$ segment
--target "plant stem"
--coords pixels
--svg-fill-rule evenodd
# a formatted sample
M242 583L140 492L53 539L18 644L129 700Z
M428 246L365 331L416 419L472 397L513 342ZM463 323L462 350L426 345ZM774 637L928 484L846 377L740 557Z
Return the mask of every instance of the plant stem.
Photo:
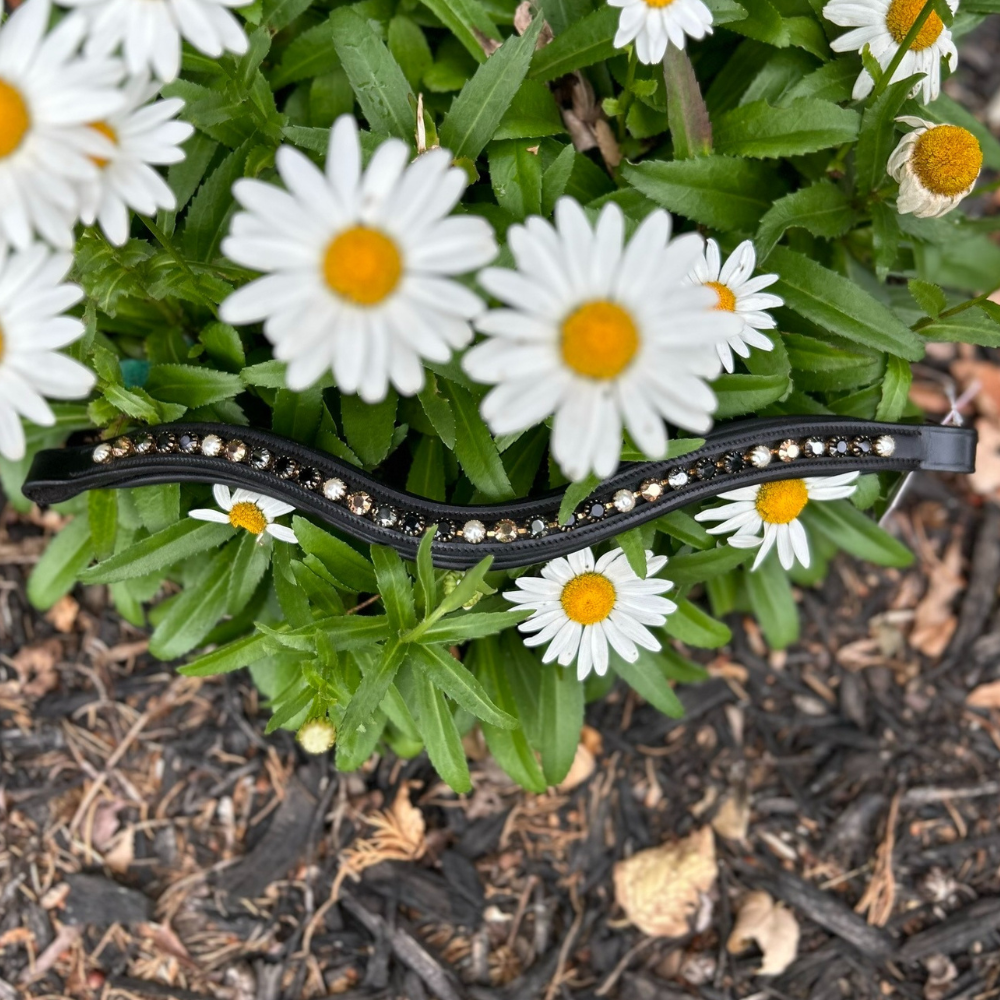
M934 10L937 0L927 0L905 37L898 47L892 59L875 85L869 99L869 103L873 103L887 87L906 54Z

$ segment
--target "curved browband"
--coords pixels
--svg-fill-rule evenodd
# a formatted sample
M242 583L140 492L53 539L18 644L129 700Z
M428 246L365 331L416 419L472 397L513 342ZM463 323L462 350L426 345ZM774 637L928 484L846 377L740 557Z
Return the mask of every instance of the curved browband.
M40 451L34 460L22 493L39 504L64 501L87 489L132 487L185 481L237 485L283 500L358 539L390 546L412 559L426 526L439 524L433 548L434 562L442 568L464 568L492 553L496 568L511 568L541 562L603 540L683 506L741 486L808 475L829 475L855 469L865 472L926 470L972 472L977 438L973 429L926 425L890 424L845 418L797 417L746 420L714 430L702 448L674 460L625 464L576 509L568 524L557 523L564 489L539 497L495 505L463 506L439 503L388 487L327 454L268 432L230 425L181 423L152 428L96 444Z

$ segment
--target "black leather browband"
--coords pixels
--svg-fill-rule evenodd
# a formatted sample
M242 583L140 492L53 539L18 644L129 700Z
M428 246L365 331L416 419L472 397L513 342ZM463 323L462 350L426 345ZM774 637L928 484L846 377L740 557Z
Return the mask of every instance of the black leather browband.
M407 558L415 557L420 538L429 525L439 525L432 551L436 566L465 569L491 553L496 568L512 568L545 561L606 539L686 505L748 484L813 475L831 475L856 469L863 472L931 470L964 473L974 470L976 434L972 428L882 423L845 418L799 417L745 420L716 429L699 450L667 461L625 464L577 507L567 525L557 521L564 490L503 504L464 506L439 503L385 486L358 469L325 453L265 431L231 425L177 423L135 432L107 441L41 451L35 457L22 493L40 504L61 502L89 489L133 487L179 482L224 483L280 498L359 540L391 546Z

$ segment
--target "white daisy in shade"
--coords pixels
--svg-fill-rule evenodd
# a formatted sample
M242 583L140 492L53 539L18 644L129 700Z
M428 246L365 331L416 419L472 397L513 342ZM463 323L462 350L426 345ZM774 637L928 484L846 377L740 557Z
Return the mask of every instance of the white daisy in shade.
M609 660L608 644L627 662L635 662L639 655L638 646L657 652L662 645L646 626L662 626L678 605L660 595L672 588L672 581L654 577L667 564L667 557L654 555L647 550L647 579L641 579L635 574L621 549L614 549L596 560L590 548L585 548L566 557L555 558L544 566L539 577L522 576L515 581L518 590L505 592L504 597L515 604L534 609L534 613L517 627L523 633L534 633L523 639L527 646L547 645L542 662L556 661L566 667L576 659L578 679L583 680L592 670L601 676L607 673Z
M807 569L811 563L807 534L798 517L809 501L827 501L849 497L854 493L859 472L855 471L835 476L782 480L742 488L719 494L720 498L731 502L723 506L700 511L695 520L723 522L707 530L711 534L733 533L727 542L737 548L760 548L751 569L756 569L776 545L781 565L787 570L791 569L796 559Z
M854 29L831 41L831 48L836 52L862 51L866 45L883 70L887 68L925 5L924 0L830 0L823 9L823 15L835 25ZM939 97L941 87L941 58L948 60L952 72L956 68L958 56L950 31L936 12L931 12L904 55L890 82L895 82L916 74L924 74L923 80L914 87L911 96L921 91L925 104ZM863 69L853 88L853 99L858 100L868 97L875 83L867 70ZM946 0L952 11L956 11L960 0Z
M180 98L174 98L148 103L160 88L143 73L129 80L125 88L126 102L124 107L99 122L91 123L91 127L110 140L115 148L111 156L95 160L98 167L97 175L80 186L80 213L82 221L88 225L97 221L110 242L120 246L128 239L130 222L129 210L152 216L159 209L173 210L176 206L175 195L161 175L151 166L176 163L184 160L185 154L180 145L195 131L191 124L174 120L184 103Z
M228 8L244 7L250 0L113 0L56 0L60 5L77 9L74 20L82 19L88 35L87 52L94 55L109 55L121 46L129 72L136 75L148 69L163 82L170 82L178 76L181 62L182 38L207 57L218 58L228 51L241 56L248 50L248 40L240 22Z
M664 57L668 43L684 50L687 35L697 41L712 33L712 13L702 0L607 0L610 6L622 8L614 44L618 49L634 42L636 55L641 63L648 64L659 63Z
M218 484L213 487L213 495L221 510L210 508L190 510L188 516L200 520L229 524L238 529L243 529L258 536L258 542L262 543L266 534L281 541L295 544L298 540L291 528L274 523L275 518L291 513L295 508L290 504L240 488L231 493L227 486Z
M900 214L911 213L919 217L940 217L954 209L974 188L983 164L983 155L978 139L966 129L951 124L936 124L915 116L905 116L896 120L915 127L912 131L903 137L888 160L888 173L901 184L896 208Z
M222 252L241 265L271 273L239 289L222 304L221 315L228 323L243 324L261 321L278 359L289 362L285 381L292 390L303 390L332 368L338 387L371 403L385 398L390 381L403 395L414 395L424 386L423 358L443 363L473 338L469 321L483 310L480 298L453 278L490 262L497 253L492 227L480 217L449 215L466 188L468 175L451 164L451 153L438 147L409 162L411 152L401 140L391 138L380 145L363 172L357 126L353 116L344 115L332 126L325 175L304 154L286 145L277 150L276 167L288 190L254 180L239 180L233 194L247 210L236 214Z
M19 7L0 30L0 237L24 249L37 234L58 247L68 249L73 245L72 227L79 212L75 185L96 175L95 159L112 153L111 143L101 134L85 126L87 122L100 120L120 108L124 96L114 87L121 76L121 66L115 61L80 59L76 54L84 26L62 21L50 34L46 34L51 8L48 0L30 0Z
M85 328L79 319L64 315L65 310L83 299L83 291L77 285L62 283L73 262L69 253L54 253L37 242L19 253L0 246L0 455L12 461L20 460L25 454L25 439L20 416L42 426L52 426L56 420L45 398L72 399L86 397L95 383L95 375L81 363L56 352L81 338Z
M579 480L593 470L601 479L612 474L620 459L623 423L639 448L650 458L663 457L668 440L664 420L698 434L709 430L717 401L706 381L720 373L717 345L739 334L744 322L735 314L715 309L718 298L714 290L689 284L687 276L703 251L703 238L693 232L671 240L671 217L661 210L651 212L624 246L624 218L617 204L605 204L594 228L577 201L565 197L556 204L555 227L537 216L508 230L508 241L518 270L490 268L479 273L479 284L509 307L492 311L478 319L475 326L490 338L467 352L462 365L473 379L497 386L485 397L480 411L495 434L512 433L531 427L554 413L551 450L566 476Z
M718 245L714 240L708 238L704 255L699 258L691 274L691 281L712 288L717 296L716 309L736 313L743 322L742 329L728 340L717 345L719 357L727 373L734 370L734 353L745 358L749 356L751 346L766 351L773 350L773 341L759 331L776 328L776 320L765 310L782 306L784 300L778 296L761 291L778 281L778 274L769 274L752 277L756 264L755 247L750 239L738 245L723 266Z

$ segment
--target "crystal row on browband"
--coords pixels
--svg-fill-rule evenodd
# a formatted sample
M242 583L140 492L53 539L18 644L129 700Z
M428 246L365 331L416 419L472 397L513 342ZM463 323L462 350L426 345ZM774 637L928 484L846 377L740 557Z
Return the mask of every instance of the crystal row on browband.
M460 523L450 520L439 520L435 541L479 544L488 541L508 543L527 538L539 539L634 510L640 504L652 504L669 494L678 494L697 484L717 480L720 493L726 490L725 480L749 469L764 470L776 462L789 468L789 479L797 459L851 459L850 467L863 468L865 458L891 459L897 448L894 435L885 433L873 436L859 435L791 437L685 462L681 457L659 478L644 478L633 488L620 488L605 500L587 500L562 523L558 522L558 506L548 515L537 514L523 519L502 518L488 524L475 517ZM263 446L250 446L238 437L227 438L211 433L161 431L155 435L143 431L96 444L91 455L94 464L107 465L118 460L146 456L179 455L226 460L310 491L383 529L414 537L422 536L428 525L424 513L381 501L365 488L350 482L349 474L330 476L287 455L277 454Z

